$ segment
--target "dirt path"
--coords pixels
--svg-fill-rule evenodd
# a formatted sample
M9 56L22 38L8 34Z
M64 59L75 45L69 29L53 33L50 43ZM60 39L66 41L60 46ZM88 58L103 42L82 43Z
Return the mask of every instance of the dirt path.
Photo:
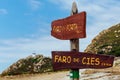
M120 71L119 67L113 67L115 68L101 69L92 69L82 70L84 71L80 70L80 73L83 73L81 74L80 75L80 80L120 80ZM69 73L69 71L63 71L65 72L61 71L63 72L56 72L50 73L38 74L24 75L16 76L3 77L1 78L0 76L0 80L70 80L69 76L67 76Z
M48 73L42 74L32 75L28 75L16 76L6 77L0 78L0 80L69 80L69 77L67 75L70 73L68 72L58 72L54 73Z

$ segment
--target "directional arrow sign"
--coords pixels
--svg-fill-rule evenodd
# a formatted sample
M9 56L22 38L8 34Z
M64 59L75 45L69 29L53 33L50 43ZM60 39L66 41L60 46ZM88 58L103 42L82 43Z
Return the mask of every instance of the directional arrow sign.
M51 27L52 25L51 35L55 37L56 38L63 40L67 40L77 38L85 38L86 36L86 12L83 12L76 14L63 19L56 20L52 22Z
M89 53L75 52L61 51L53 51L52 54L52 58L53 68L54 70L67 69L74 69L78 68L76 69L91 68L98 69L112 67L113 65L114 58L115 57L106 55L94 54Z

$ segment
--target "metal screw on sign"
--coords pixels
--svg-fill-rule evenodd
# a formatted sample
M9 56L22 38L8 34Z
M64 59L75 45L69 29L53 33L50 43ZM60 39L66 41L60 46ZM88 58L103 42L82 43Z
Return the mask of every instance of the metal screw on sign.
M79 39L71 39L70 41L71 47L71 51L75 51L79 52ZM70 74L70 80L79 80L79 69L71 69ZM77 14L78 12L77 6L75 2L73 2L72 6L71 15Z

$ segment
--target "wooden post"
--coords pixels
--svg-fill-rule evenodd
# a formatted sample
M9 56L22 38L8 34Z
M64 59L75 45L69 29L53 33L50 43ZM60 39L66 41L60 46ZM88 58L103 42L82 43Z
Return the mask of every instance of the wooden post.
M71 47L71 51L75 51L79 52L79 39L71 39L70 41ZM70 72L70 80L79 80L79 69L72 69ZM71 15L77 14L78 12L77 6L75 2L73 2L72 6Z

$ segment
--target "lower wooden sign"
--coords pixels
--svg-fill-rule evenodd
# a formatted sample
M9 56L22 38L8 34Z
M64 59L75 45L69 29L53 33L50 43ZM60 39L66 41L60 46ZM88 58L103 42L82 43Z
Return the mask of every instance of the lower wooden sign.
M53 68L54 70L67 69L80 69L91 68L98 69L111 67L113 66L114 56L103 55L97 54L85 53L81 52L77 52L63 51L52 51L52 58Z

